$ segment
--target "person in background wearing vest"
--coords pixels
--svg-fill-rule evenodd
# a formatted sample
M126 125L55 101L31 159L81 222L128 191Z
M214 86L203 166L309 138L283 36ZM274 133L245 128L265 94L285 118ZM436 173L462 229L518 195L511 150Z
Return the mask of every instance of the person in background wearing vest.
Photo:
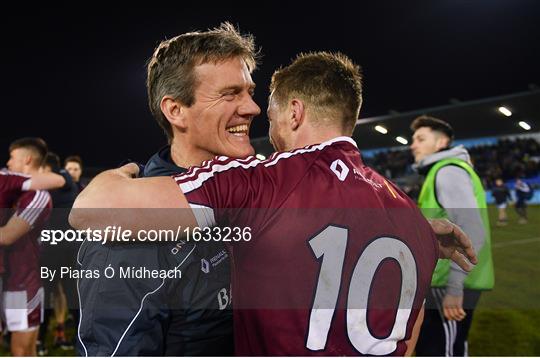
M472 322L473 312L483 290L493 289L494 279L491 251L489 220L487 214L485 192L480 179L473 169L468 152L463 146L450 147L455 133L452 128L446 121L427 116L421 116L412 121L411 128L414 133L411 148L415 161L414 167L420 174L425 175L425 180L419 195L418 204L425 216L429 218L447 218L461 227L469 236L478 255L478 265L468 274L448 260L439 260L432 279L432 288L427 297L425 317L416 348L416 356L468 356L467 336Z

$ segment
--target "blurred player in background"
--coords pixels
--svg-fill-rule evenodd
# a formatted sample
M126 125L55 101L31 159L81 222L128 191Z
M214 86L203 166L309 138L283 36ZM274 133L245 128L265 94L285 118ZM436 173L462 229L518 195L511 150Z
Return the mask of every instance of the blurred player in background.
M527 201L533 198L533 191L530 185L519 176L516 178L515 187L516 200L515 207L516 211L519 217L518 222L520 224L524 224L528 223L527 210Z
M67 157L64 161L64 169L72 176L73 182L77 185L79 192L83 190L85 185L81 182L81 178L83 170L83 166L81 157L77 155L72 155Z
M5 260L6 275L3 296L3 310L6 321L7 328L11 333L11 351L14 356L36 356L36 343L39 327L43 320L44 296L40 274L39 260L40 252L39 241L40 233L50 214L52 203L49 193L45 191L26 191L19 197L15 207L15 213L0 230L0 245L6 247ZM46 143L42 139L36 138L23 138L13 142L9 147L10 157L7 166L10 171L33 175L38 175L47 151Z
M416 350L418 356L467 356L467 336L472 322L473 312L482 291L493 288L494 278L490 240L490 229L484 189L478 176L474 171L467 150L462 146L451 148L454 133L452 127L442 120L427 116L421 116L412 121L411 128L414 132L411 150L415 159L415 166L419 173L426 176L417 203L428 218L448 218L462 228L470 237L479 256L479 264L468 274L455 264L445 260L439 260L432 281L432 288L427 298L425 316Z
M33 176L18 173L10 172L6 170L0 170L0 227L3 227L12 214L15 205L22 194L27 191L53 189L61 186L63 182L63 178L59 175L52 173L40 173ZM0 307L2 307L3 276L5 272L4 261L4 247L0 244ZM0 229L0 233L4 235L4 229ZM0 241L3 241L3 236L0 236ZM0 326L4 321L0 319Z
M46 338L51 316L54 312L56 324L54 331L54 346L64 350L73 349L73 341L67 339L65 333L65 323L68 310L77 326L78 318L76 283L75 279L63 278L62 280L57 274L54 279L44 281L45 301L45 310L44 321L40 328L38 340L38 355L47 355ZM46 156L42 168L43 172L55 172L63 177L65 183L62 187L50 192L52 198L54 210L51 219L48 224L48 228L56 230L69 230L68 219L68 214L78 193L79 189L71 175L66 169L60 168L60 160L57 154L49 151ZM74 242L62 241L53 246L48 243L44 243L41 265L51 269L56 269L58 273L62 267L75 267L77 250L80 244Z
M508 218L506 210L509 202L512 198L509 190L507 186L506 186L501 178L495 180L495 185L492 189L492 194L495 200L496 205L498 209L498 217L497 226L504 226L508 224Z

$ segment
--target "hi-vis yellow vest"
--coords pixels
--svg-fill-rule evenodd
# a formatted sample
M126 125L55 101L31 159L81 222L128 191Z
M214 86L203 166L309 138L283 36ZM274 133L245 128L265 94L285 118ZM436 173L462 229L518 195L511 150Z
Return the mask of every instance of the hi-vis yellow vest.
M442 208L436 198L435 178L438 171L443 167L449 165L455 165L464 169L470 176L473 186L473 190L483 223L485 235L483 247L477 248L478 263L474 269L469 273L464 283L464 288L480 290L492 289L494 285L494 275L491 251L491 241L490 228L484 189L480 179L469 164L465 161L455 158L440 160L429 170L418 199L418 204L424 215L428 218L446 218L447 214L444 208ZM432 278L432 287L442 287L446 286L450 271L450 260L446 259L439 259Z

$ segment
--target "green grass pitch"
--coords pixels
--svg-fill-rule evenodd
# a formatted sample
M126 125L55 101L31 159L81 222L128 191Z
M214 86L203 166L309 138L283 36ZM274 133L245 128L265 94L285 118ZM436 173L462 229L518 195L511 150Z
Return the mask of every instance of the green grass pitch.
M517 217L513 208L508 208L509 218L509 225L502 227L496 227L497 208L489 207L492 231L492 248L495 270L495 289L483 294L477 307L469 337L469 351L471 355L480 356L540 356L540 206L530 206L528 210L529 218L529 224L517 224Z

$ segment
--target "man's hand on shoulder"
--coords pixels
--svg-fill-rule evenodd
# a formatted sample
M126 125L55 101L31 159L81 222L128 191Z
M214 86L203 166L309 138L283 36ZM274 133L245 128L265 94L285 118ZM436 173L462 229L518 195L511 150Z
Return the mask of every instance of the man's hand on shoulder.
M116 174L124 178L133 179L131 178L136 178L139 176L140 170L140 166L136 163L132 162L127 164L126 164L116 169L115 170Z
M439 246L439 258L444 259L451 259L464 270L468 272L472 270L473 266L478 262L477 256L470 239L460 227L446 219L428 219L429 222L437 237Z

